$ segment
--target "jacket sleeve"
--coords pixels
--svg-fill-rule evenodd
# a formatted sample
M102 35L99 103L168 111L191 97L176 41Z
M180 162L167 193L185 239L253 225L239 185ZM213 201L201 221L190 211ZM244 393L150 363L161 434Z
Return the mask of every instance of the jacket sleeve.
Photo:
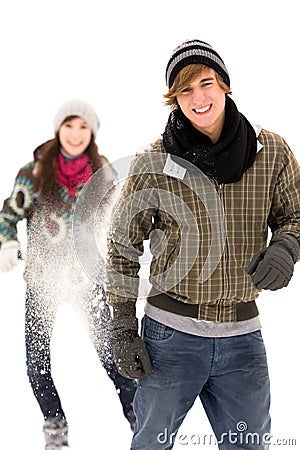
M294 155L286 143L285 143L282 161L282 167L275 186L268 223L273 234L286 233L293 235L297 239L300 245L300 167Z
M28 210L31 206L35 197L35 187L32 175L32 171L34 164L33 162L21 168L15 180L15 181L11 196L4 201L2 210L0 212L0 244L9 240L17 240L17 226L18 222L25 218Z
M112 305L117 302L136 301L138 296L140 263L139 258L144 254L144 241L148 239L153 227L153 218L157 209L157 205L156 190L153 184L153 177L143 167L139 167L143 159L138 156L133 162L131 167L129 176L115 206L114 205L110 230L108 236L107 268L106 272L107 292L106 291L108 303Z

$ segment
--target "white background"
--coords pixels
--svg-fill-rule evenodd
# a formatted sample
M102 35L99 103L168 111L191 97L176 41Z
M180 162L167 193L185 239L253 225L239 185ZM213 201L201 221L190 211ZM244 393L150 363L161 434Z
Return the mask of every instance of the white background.
M78 96L92 103L100 118L101 126L97 139L100 150L112 161L135 152L156 138L163 130L169 111L163 104L163 95L166 91L164 75L170 52L185 39L198 38L211 44L220 53L230 73L233 98L241 111L251 120L283 136L299 159L299 18L296 0L224 1L179 0L125 1L78 0L24 1L3 2L0 14L1 67L0 72L0 116L1 136L0 203L10 194L15 176L20 167L31 160L33 148L53 136L52 119L57 109L64 100ZM100 449L125 450L130 448L130 432L111 384L100 365L79 318L66 304L59 312L53 338L53 372L70 425L70 442L74 450ZM26 377L23 329L24 301L23 267L21 263L13 273L0 274L0 339L1 361L0 379L1 399L0 417L1 428L0 447L6 450L41 450L43 446L41 414ZM273 433L276 439L297 439L299 444L299 374L296 365L299 354L298 334L299 324L299 266L288 288L275 293L262 292L258 303L268 355L272 390ZM212 433L201 407L197 402L179 431L194 443L187 445L177 443L174 448L215 448L203 444L203 435ZM195 445L194 434L202 436L201 445ZM286 444L283 448L297 448Z

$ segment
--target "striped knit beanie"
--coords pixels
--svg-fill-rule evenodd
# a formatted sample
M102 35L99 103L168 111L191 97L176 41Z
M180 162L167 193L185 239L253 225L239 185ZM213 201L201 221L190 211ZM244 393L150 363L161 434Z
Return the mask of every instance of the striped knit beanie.
M57 133L61 125L67 117L72 116L77 116L83 118L91 129L95 138L100 125L99 119L91 105L85 101L80 99L71 99L62 104L58 110L55 116L53 121L54 131L55 135Z
M181 70L188 65L193 64L203 64L215 70L222 78L227 86L230 86L230 79L228 71L222 59L216 51L208 44L202 41L196 39L194 40L189 40L184 42L174 50L167 65L166 74L166 82L169 90L173 84L176 77Z

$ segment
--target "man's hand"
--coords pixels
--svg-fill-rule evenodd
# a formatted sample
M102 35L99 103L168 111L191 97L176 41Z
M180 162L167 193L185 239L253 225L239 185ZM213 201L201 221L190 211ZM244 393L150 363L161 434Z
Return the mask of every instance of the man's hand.
M252 260L248 268L248 272L251 277L254 284L257 289L277 290L287 286L293 274L295 263L299 257L299 244L296 238L286 233L282 233L274 236L271 240L269 246L258 253Z
M113 319L111 320L110 327L113 339L113 354L117 369L120 374L127 378L138 379L150 374L152 369L149 356L143 341L138 335L138 322L136 318L135 304L132 302L113 304Z

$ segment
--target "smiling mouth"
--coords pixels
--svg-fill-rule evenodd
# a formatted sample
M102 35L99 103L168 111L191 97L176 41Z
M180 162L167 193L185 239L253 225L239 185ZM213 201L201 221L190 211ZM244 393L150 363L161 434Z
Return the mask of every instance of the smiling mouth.
M69 142L69 146L70 145L73 147L78 147L83 144L81 143L75 143Z
M193 108L193 112L195 112L197 114L205 114L211 110L212 106L211 104L204 107L200 108Z

